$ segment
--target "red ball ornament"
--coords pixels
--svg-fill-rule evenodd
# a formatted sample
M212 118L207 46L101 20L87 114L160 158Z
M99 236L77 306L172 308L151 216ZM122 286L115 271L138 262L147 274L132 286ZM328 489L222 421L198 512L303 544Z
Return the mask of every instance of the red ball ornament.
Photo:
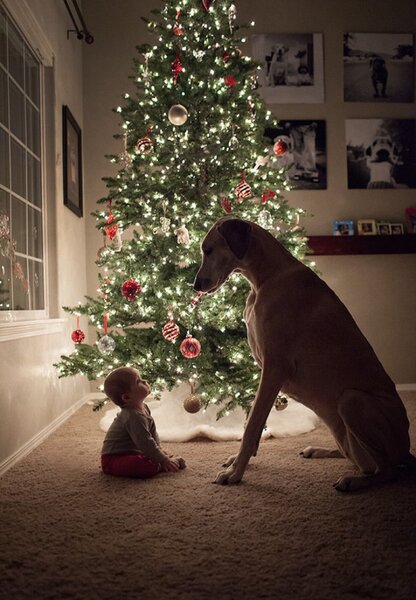
M85 335L83 331L79 329L77 329L73 331L71 335L71 338L74 343L79 344L85 339Z
M225 78L225 83L227 86L233 90L235 90L236 84L237 84L237 80L232 76L231 75L227 75Z
M278 139L274 145L273 147L273 151L277 156L281 156L285 154L286 153L288 149L288 145L284 140L280 139Z
M195 338L194 338L188 333L186 337L182 342L180 346L180 350L183 356L190 359L195 358L200 354L201 350L201 346L199 341Z
M141 287L139 283L133 279L129 279L122 284L121 289L121 293L128 301L132 301L136 299L137 294L141 292Z

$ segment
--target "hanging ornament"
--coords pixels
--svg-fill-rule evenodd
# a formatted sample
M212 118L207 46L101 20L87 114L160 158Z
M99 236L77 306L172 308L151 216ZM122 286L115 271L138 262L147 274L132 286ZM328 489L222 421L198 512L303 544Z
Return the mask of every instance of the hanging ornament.
M196 307L200 299L203 294L203 292L197 292L194 297L191 301L191 310L194 310Z
M176 126L181 126L187 121L189 114L186 108L183 105L177 104L171 107L168 112L168 118L171 123Z
M133 279L129 279L124 282L121 287L121 293L128 301L132 301L136 299L138 292L139 294L142 290L140 283Z
M210 8L213 3L213 0L202 0L202 3L206 11L208 12Z
M120 230L118 227L115 235L111 241L111 247L115 252L119 252L121 250L122 246L122 240Z
M143 80L146 81L149 79L149 70L148 66L149 56L148 54L144 54L145 64L143 70Z
M172 305L169 311L169 322L164 325L162 329L162 334L165 339L174 343L179 335L180 329L178 325L174 323Z
M198 396L192 393L184 399L183 404L184 409L189 413L193 414L198 412L201 408L201 402Z
M234 93L237 82L237 81L234 77L230 75L226 75L224 79L226 86L230 88Z
M180 9L178 9L176 15L176 20L175 24L173 28L173 31L175 35L183 35L184 32L179 22L181 12Z
M118 161L121 167L121 168L126 170L130 168L132 168L131 167L133 163L133 159L127 149L127 132L125 132L123 136L124 146L123 152L118 156Z
M179 74L183 71L183 66L180 60L179 55L178 53L175 59L172 63L172 67L174 83L176 85Z
M231 55L228 51L224 51L223 54L223 64L226 65L230 59Z
M200 343L197 339L192 337L188 330L186 337L182 342L180 346L180 350L183 356L188 359L195 358L199 355L201 351L201 347Z
M74 343L79 344L85 339L85 333L80 329L79 320L79 316L77 316L76 321L76 330L72 331L71 338Z
M266 204L267 200L272 198L276 197L276 192L274 192L274 191L266 188L262 194L262 203L265 204Z
M258 215L258 217L257 221L260 226L268 230L273 228L273 219L269 211L262 209Z
M110 198L109 203L109 213L107 217L106 218L106 222L107 226L103 228L110 241L112 241L116 235L118 231L118 225L114 216L112 212L112 201Z
M228 213L232 212L233 208L230 200L226 197L222 197L220 200L220 202L221 206L226 213Z
M236 18L237 14L237 12L235 4L232 3L229 8L228 11L228 18L230 31L232 34L233 28L233 24Z
M288 401L286 397L282 395L279 394L276 399L274 405L276 410L280 411L285 409L288 405Z
M245 181L244 174L244 170L242 173L242 179L240 183L235 187L234 191L239 201L241 201L248 198L252 196L252 191L250 185Z
M116 344L113 338L108 335L108 317L106 312L104 312L104 331L105 335L100 338L96 343L98 348L101 353L107 355L112 354L115 348Z
M189 246L190 242L190 238L189 233L185 225L181 225L180 227L174 230L175 235L177 235L177 242L182 245L187 246Z
M230 147L234 147L238 145L238 139L235 133L235 126L233 123L231 126L232 131L232 135L230 139L229 144Z
M143 155L148 154L152 151L153 147L152 139L148 136L151 130L153 128L149 125L147 129L147 132L146 136L138 140L135 147L136 152Z
M280 156L284 155L287 152L288 148L288 144L282 139L278 139L274 145L273 147L273 151L275 155Z

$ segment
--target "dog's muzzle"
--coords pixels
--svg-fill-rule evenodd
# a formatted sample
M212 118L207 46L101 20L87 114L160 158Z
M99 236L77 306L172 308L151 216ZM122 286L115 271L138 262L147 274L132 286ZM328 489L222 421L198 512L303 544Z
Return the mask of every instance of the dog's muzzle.
M210 280L205 278L205 279L200 277L197 275L195 279L194 284L193 286L195 291L200 292L207 292L212 285L211 281Z

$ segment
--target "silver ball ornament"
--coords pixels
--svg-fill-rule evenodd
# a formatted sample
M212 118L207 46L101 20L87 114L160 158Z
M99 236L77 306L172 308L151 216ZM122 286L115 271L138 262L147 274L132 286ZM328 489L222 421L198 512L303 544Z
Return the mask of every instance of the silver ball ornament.
M107 355L111 354L114 350L116 345L114 339L107 335L103 335L97 342L97 346L98 348L101 353Z
M171 123L176 126L181 126L187 121L189 114L187 110L183 105L178 104L171 107L168 112L168 118Z

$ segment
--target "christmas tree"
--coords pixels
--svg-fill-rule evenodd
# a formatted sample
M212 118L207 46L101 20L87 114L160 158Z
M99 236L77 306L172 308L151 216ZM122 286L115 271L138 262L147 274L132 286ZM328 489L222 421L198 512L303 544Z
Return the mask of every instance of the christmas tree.
M306 237L298 222L303 211L289 206L282 193L289 188L284 170L278 167L278 157L286 151L284 140L276 140L273 147L264 137L265 128L277 125L256 91L257 65L238 48L248 27L238 26L235 5L226 0L179 0L165 2L161 11L153 11L152 20L144 19L159 43L138 46L139 57L134 63L135 98L126 93L123 106L119 108L122 132L116 136L123 140L125 150L110 159L118 165L118 176L105 178L109 195L97 202L100 206L95 215L105 243L98 253L99 281L98 298L87 297L85 305L64 309L76 315L87 315L97 334L97 344L85 345L79 325L73 335L76 350L57 364L61 377L83 373L91 380L104 376L117 366L135 366L151 384L155 396L183 381L188 381L197 395L190 410L213 403L218 405L218 417L239 405L248 412L257 389L260 373L248 348L242 315L248 290L248 283L236 274L216 295L197 297L192 286L200 261L200 243L213 222L226 214L254 221L270 231L299 259L304 257Z

